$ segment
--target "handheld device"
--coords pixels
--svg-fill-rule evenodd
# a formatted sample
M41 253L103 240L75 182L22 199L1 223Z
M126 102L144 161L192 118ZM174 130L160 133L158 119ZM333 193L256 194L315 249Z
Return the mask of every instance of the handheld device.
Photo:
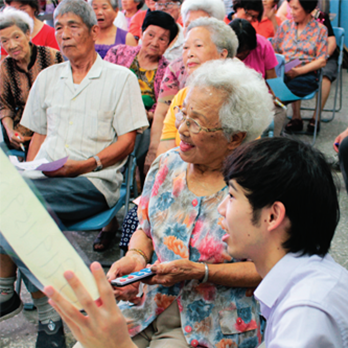
M123 287L139 281L145 278L148 278L156 274L150 270L152 269L148 268L146 268L137 272L131 273L131 274L120 277L117 278L111 281L111 285L118 287Z

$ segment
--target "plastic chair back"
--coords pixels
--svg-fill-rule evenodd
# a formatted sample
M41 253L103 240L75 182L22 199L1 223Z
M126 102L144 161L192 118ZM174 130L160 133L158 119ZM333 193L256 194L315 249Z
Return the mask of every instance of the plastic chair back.
M285 57L283 55L276 53L275 52L276 59L277 57L278 64L275 68L276 74L277 76L282 78L283 79L284 79L285 67Z

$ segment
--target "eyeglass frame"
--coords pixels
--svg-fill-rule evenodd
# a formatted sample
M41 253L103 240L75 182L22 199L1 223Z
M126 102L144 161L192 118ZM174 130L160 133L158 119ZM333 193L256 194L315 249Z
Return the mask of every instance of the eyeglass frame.
M247 17L251 17L253 21L258 21L259 19L258 20L259 15L252 15L248 10L244 9L245 14Z
M198 126L199 130L198 132L194 132L192 131L193 134L198 134L203 130L208 133L219 131L223 131L224 129L220 127L216 128L208 128L201 125L195 120L186 115L185 117L182 110L183 109L179 106L175 106L174 109L178 110L178 111L182 116L182 117L179 121L181 125L185 120L185 123L187 127L189 130L190 132L190 123L186 123L191 121L194 123Z
M169 9L173 8L175 5L180 6L177 4L181 2L179 1L171 1L167 3L162 5L163 4L159 4L156 0L155 4L155 8L158 7L162 8ZM170 6L170 7L167 6L171 5Z

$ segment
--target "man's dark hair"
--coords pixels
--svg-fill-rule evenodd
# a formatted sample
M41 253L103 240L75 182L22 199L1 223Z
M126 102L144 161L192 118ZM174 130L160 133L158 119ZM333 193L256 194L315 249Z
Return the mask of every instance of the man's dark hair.
M252 25L251 24L251 23L244 19L237 18L228 24L233 29L237 36L239 44L238 47L237 54L248 50L252 50L256 48L257 46L257 40L256 31Z
M238 10L236 9L242 8L245 10L253 10L258 12L259 13L258 17L258 21L260 22L262 18L263 13L263 9L262 0L234 0L233 3L233 9L235 13Z
M305 11L306 13L310 13L316 8L318 4L318 0L299 0L299 2L302 7ZM290 4L290 0L286 0L289 2Z
M254 219L258 217L262 208L271 206L274 202L279 201L283 203L291 225L288 231L289 238L283 245L284 249L289 252L311 255L315 254L323 256L328 252L339 218L340 214L336 187L329 167L322 153L308 145L301 142L286 138L266 138L251 142L237 148L227 159L224 168L224 178L227 183L233 179L246 191L246 195L253 209Z
M5 3L10 6L13 1L17 1L23 5L28 5L34 9L35 11L35 15L38 15L40 12L40 5L38 0L5 0Z

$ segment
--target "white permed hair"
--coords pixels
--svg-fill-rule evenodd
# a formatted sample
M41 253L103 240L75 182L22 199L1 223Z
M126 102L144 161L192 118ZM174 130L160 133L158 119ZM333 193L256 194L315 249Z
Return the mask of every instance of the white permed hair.
M217 48L218 52L221 53L225 48L228 53L227 58L234 58L237 52L238 46L239 44L238 39L235 33L231 27L222 21L215 18L202 17L197 19L190 23L188 27L188 32L192 29L198 27L205 27L211 34L211 38Z
M222 0L185 0L182 5L181 9L181 13L184 23L186 20L186 18L189 12L194 11L198 11L200 10L205 12L211 17L221 20L223 20L225 16L225 9L224 4Z
M246 65L237 59L227 59L223 60L215 60L207 62L193 72L188 81L188 86L191 88L200 87L198 88L207 87L214 88L221 92L226 94L226 98L219 112L219 116L222 128L227 139L230 140L232 135L241 132L246 132L246 137L244 142L253 140L260 136L265 129L269 126L274 116L272 96L269 92L265 82L256 71L245 66Z
M11 26L15 25L18 27L26 34L29 29L30 35L33 31L34 26L34 22L33 20L26 12L19 10L16 9L12 7L7 7L1 12L0 13L0 30L7 28Z

